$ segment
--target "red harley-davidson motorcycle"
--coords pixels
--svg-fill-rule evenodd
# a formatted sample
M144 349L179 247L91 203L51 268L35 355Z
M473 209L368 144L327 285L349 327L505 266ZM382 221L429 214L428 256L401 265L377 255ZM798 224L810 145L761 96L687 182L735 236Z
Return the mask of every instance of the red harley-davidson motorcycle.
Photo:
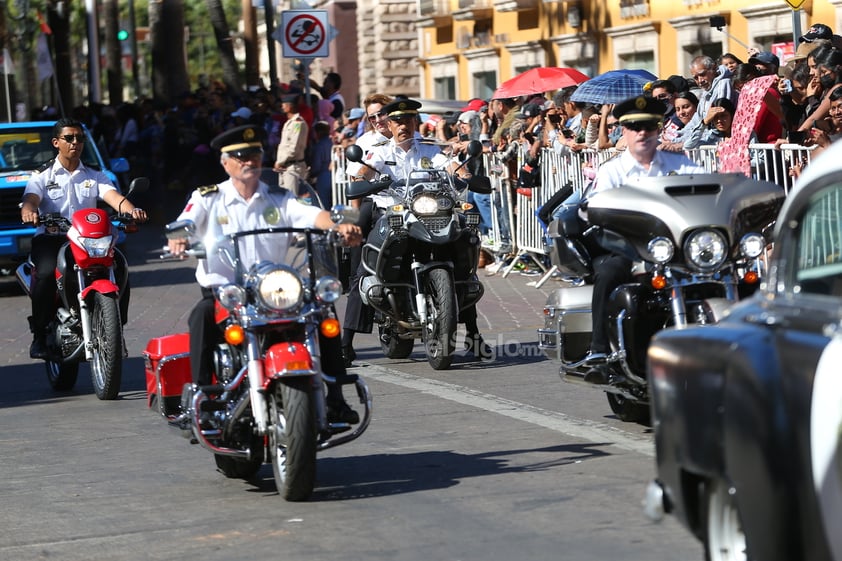
M216 349L214 359L214 385L198 386L191 381L188 332L151 339L145 351L148 407L154 407L194 444L198 443L214 454L216 465L226 477L246 479L254 475L266 460L271 462L279 495L290 501L306 500L314 490L317 452L354 440L367 429L372 412L371 395L363 379L356 375L330 376L322 370L320 340L337 338L341 330L333 305L342 296L342 286L336 275L336 246L340 244L334 232L310 229L270 228L235 233L187 251L191 255L202 259L214 251L235 271L235 282L218 287L215 295L216 317L225 339ZM327 418L326 383L354 385L364 412L358 425L331 421ZM288 256L278 255L277 259L244 266L239 245L252 243L256 236L264 239L268 237L293 244ZM192 237L192 222L180 221L167 225L167 236L178 239Z
M56 314L49 324L46 338L48 357L45 361L48 380L53 389L63 391L72 389L76 383L80 362L90 362L93 387L98 399L113 400L118 396L122 375L122 361L126 354L123 336L120 297L125 287L128 275L125 256L116 247L121 232L131 233L137 231L137 224L130 214L118 213L113 216L99 207L77 210L69 220L58 214L41 215L38 220L46 229L46 235L60 235L68 238L59 251L56 272L57 287L56 302ZM30 258L16 269L16 277L21 288L31 297L32 276L35 268ZM127 196L148 189L148 178L137 178L132 181Z

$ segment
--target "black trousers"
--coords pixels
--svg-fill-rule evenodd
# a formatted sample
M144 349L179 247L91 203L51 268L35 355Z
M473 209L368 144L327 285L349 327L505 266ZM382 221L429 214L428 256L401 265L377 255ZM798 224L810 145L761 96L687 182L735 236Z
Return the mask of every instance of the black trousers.
M373 328L373 309L363 303L359 291L359 284L361 279L368 274L361 265L362 246L351 248L351 260L350 267L351 273L343 326L344 331L353 332L371 333ZM360 217L357 224L362 230L362 238L367 241L372 231L373 226L382 214L373 204L371 200L367 199L362 202L360 209Z
M213 358L214 348L223 341L223 335L215 321L214 312L215 307L212 289L202 287L202 298L194 307L188 319L189 335L189 346L192 380L199 385L210 385L212 381L212 375L214 371ZM328 338L319 333L320 358L323 372L335 377L343 377L346 373L341 351L340 337ZM333 384L328 384L327 398L332 399L341 399L341 386Z
M31 288L32 330L35 335L43 335L56 312L57 304L57 286L55 274L59 251L67 241L67 237L50 235L38 235L33 238L30 256L35 267ZM127 265L124 255L119 251L115 251L115 277L120 290L119 298L121 321L125 325L127 318L130 295L130 286ZM73 262L72 253L69 248L65 252L67 265L65 275L68 277L66 281L76 287L76 278L72 266Z
M595 258L593 263L594 273L594 280L592 300L592 316L593 328L590 352L601 353L606 353L610 350L609 339L609 320L607 314L607 305L609 297L615 288L632 280L631 268L633 263L627 258L614 254L606 254Z

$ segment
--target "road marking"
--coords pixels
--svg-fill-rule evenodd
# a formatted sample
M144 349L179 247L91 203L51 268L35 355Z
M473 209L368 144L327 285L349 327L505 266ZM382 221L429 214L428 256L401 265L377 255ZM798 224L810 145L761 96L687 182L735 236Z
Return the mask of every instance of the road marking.
M502 415L549 429L561 433L595 443L608 442L613 446L654 458L654 444L651 439L636 438L608 425L574 417L496 396L455 384L425 378L376 365L365 364L365 377L375 380L417 390L430 395Z

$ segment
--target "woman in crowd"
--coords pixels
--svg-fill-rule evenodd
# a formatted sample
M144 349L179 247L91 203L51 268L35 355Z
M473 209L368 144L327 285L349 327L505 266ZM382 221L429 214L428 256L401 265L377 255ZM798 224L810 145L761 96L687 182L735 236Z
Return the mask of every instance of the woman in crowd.
M696 95L688 91L684 91L676 93L673 101L675 108L675 113L664 126L664 135L668 138L672 138L672 141L664 141L659 145L659 149L668 151L679 152L683 151L685 148L684 144L690 131L685 127L692 119L696 112L699 103Z

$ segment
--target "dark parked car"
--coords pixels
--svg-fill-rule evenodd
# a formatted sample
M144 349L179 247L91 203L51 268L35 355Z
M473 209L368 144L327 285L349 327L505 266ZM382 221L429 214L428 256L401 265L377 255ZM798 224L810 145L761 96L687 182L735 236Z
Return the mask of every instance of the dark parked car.
M26 184L33 172L55 156L57 151L52 144L52 133L54 121L0 123L0 274L9 274L19 262L23 261L28 255L35 228L21 223L19 206ZM129 171L129 163L123 158L106 160L88 130L85 130L87 138L82 156L83 163L87 166L104 171L119 189L120 185L116 173L123 173Z
M675 515L704 545L708 560L842 560L842 164L842 143L835 143L808 167L787 199L776 223L774 254L761 289L752 297L734 306L720 324L662 331L654 339L647 355L658 477L647 487L646 512L656 520L665 512Z

